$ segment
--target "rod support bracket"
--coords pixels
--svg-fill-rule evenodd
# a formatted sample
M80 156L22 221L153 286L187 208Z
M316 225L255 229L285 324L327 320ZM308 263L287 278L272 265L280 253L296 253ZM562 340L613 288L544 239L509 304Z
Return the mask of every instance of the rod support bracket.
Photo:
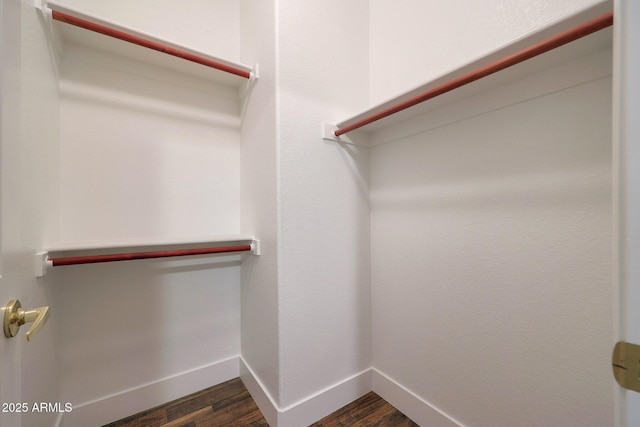
M364 134L351 135L357 139L356 140L352 139L349 135L343 134L337 137L335 133L339 128L335 125L324 122L321 125L321 138L326 141L332 141L337 142L343 144L366 146L368 145L368 138Z
M46 7L46 0L34 0L34 6L42 11L44 11Z
M260 78L259 65L258 63L255 63L250 73L249 84L254 85L259 79Z
M49 268L53 266L52 262L49 259L48 255L49 255L47 251L43 251L41 252L37 252L35 256L36 257L35 268L35 277L43 277L47 272Z
M321 138L324 140L340 142L344 142L341 138L341 137L335 135L335 131L339 128L337 126L324 122L321 125Z
M255 256L260 256L261 252L260 240L258 239L253 239L251 242L251 254Z
M241 95L240 95L242 102L240 116L242 122L249 104L249 99L260 77L259 64L255 62L254 66L250 72L250 76L245 86L241 90Z

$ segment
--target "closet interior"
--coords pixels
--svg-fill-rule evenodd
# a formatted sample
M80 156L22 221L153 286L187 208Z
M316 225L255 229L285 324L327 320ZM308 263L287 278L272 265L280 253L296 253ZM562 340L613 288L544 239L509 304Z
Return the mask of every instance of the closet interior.
M76 7L83 2L54 0L35 8L27 18L40 54L46 49L49 78L41 84L49 102L51 144L44 159L49 212L33 265L52 311L50 326L58 375L57 386L37 391L74 404L74 411L58 416L57 426L101 425L240 376L272 426L306 426L372 390L421 425L610 425L614 413L608 358L612 325L612 21L611 2L585 2L583 9L552 13L532 30L393 96L380 72L366 74L394 44L409 44L411 35L385 23L402 16L408 29L419 26L417 17L374 0L349 3L336 23L330 6L242 0L225 3L215 21L230 34L212 43L228 57L157 35L153 13L134 15L140 26L96 13L105 6ZM184 27L174 31L175 39L195 37ZM414 60L428 70L429 57Z

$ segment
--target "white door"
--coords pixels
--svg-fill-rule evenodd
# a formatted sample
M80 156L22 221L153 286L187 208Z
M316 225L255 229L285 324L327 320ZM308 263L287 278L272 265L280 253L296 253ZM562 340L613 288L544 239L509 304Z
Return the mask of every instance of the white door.
M616 53L614 63L615 84L614 91L614 142L617 153L614 157L614 183L614 210L618 210L617 220L618 238L614 258L619 260L617 267L618 298L617 316L617 339L640 345L640 2L636 0L615 0L615 47ZM625 390L616 384L616 427L629 427L640 426L640 393Z
M21 0L0 0L0 7L0 307L2 307L0 322L4 317L4 308L8 300L20 298L20 268L23 263L16 262L20 247L20 173L19 169L20 155L20 70ZM21 403L21 368L20 361L22 341L19 337L8 339L4 338L4 333L0 333L0 427L13 427L21 425L20 408L15 405Z

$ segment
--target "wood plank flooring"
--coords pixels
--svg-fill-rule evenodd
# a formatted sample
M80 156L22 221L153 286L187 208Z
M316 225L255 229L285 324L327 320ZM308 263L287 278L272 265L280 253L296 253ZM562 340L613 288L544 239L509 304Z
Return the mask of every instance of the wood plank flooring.
M237 378L157 407L109 424L104 427L269 427L261 412L240 379ZM371 392L311 425L310 427L382 427L387 426L410 427L419 426L375 393Z
M381 427L385 426L402 427L420 427L390 404L373 392L369 393L313 424L309 427L361 427L370 426Z

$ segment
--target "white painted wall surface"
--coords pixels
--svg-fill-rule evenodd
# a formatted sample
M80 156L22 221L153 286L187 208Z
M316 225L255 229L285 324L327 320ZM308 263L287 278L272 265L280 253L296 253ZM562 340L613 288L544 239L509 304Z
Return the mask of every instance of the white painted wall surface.
M59 176L59 240L97 240L125 238L190 237L237 234L240 230L240 138L236 89L171 73L106 53L97 53L67 42L61 68ZM52 318L61 373L61 398L80 409L65 416L65 426L85 426L87 421L103 424L220 382L221 376L206 377L217 363L231 367L232 376L238 375L237 362L228 363L240 354L240 256L208 256L188 259L152 260L79 266L54 270L41 279L52 294ZM238 2L193 2L178 6L157 2L116 7L115 3L81 2L80 8L117 21L117 11L130 20L127 24L170 40L184 35L182 43L215 54L216 42L238 53ZM206 32L216 27L202 17L213 14L226 22L230 32L223 42Z
M242 294L241 298L242 336L241 352L244 361L264 389L264 402L259 399L259 391L251 390L269 423L276 426L275 402L279 399L279 338L278 309L279 305L278 282L278 254L277 249L278 223L276 81L277 64L276 51L275 3L261 0L241 0L241 61L250 64L259 63L260 78L252 93L245 115L241 131L241 229L243 233L254 234L260 238L262 253L260 257L250 257L242 263ZM268 395L275 401L268 402ZM243 377L246 383L251 383Z
M335 16L338 2L305 3L282 1L268 5L263 2L246 1L241 4L243 25L242 62L260 62L261 79L253 95L242 129L242 196L243 232L256 232L263 242L263 256L243 263L242 355L253 375L247 382L251 390L254 377L263 388L254 394L270 424L282 426L307 425L359 396L362 392L349 381L370 366L370 336L368 236L368 159L366 150L323 144L319 138L319 123L329 115L336 119L354 109L365 107L367 99L367 2L338 5L343 15ZM345 380L349 383L320 404L304 405L312 396L322 394Z
M73 266L48 272L45 280L53 295L52 306L56 316L52 318L62 375L61 394L63 399L78 406L217 362L239 354L240 336L240 276L237 257L228 256L181 260L148 260L125 263Z
M278 4L278 139L280 228L278 246L280 320L280 383L279 403L284 410L368 368L370 364L370 297L368 163L368 150L350 146L346 147L320 141L319 128L322 121L335 119L367 105L368 25L368 1L343 2L339 1L307 2L280 0ZM302 420L290 425L305 425Z
M235 0L191 0L178 2L171 0L111 0L107 1L93 0L59 0L60 4L76 9L91 15L103 18L199 51L233 61L237 61L239 57L240 21L239 2Z
M239 132L226 124L238 111L237 101L229 99L235 88L219 88L208 82L191 78L191 87L178 79L157 77L151 69L148 76L124 59L94 52L82 47L67 44L61 73L60 224L60 239L64 241L130 238L226 235L239 233L240 177Z
M380 102L453 70L543 26L587 8L605 3L601 0L552 0L526 1L494 0L489 2L456 0L444 2L413 0L404 0L392 3L384 0L370 0L370 25L370 91L372 104ZM603 8L603 12L613 7L609 5Z
M613 401L609 363L612 325L611 240L611 79L599 77L593 81L514 103L507 107L425 131L373 148L371 156L373 331L373 367L464 426L598 426L613 425ZM510 88L510 93L525 93L524 87L535 87L530 80ZM598 57L607 67L611 62L610 54Z

